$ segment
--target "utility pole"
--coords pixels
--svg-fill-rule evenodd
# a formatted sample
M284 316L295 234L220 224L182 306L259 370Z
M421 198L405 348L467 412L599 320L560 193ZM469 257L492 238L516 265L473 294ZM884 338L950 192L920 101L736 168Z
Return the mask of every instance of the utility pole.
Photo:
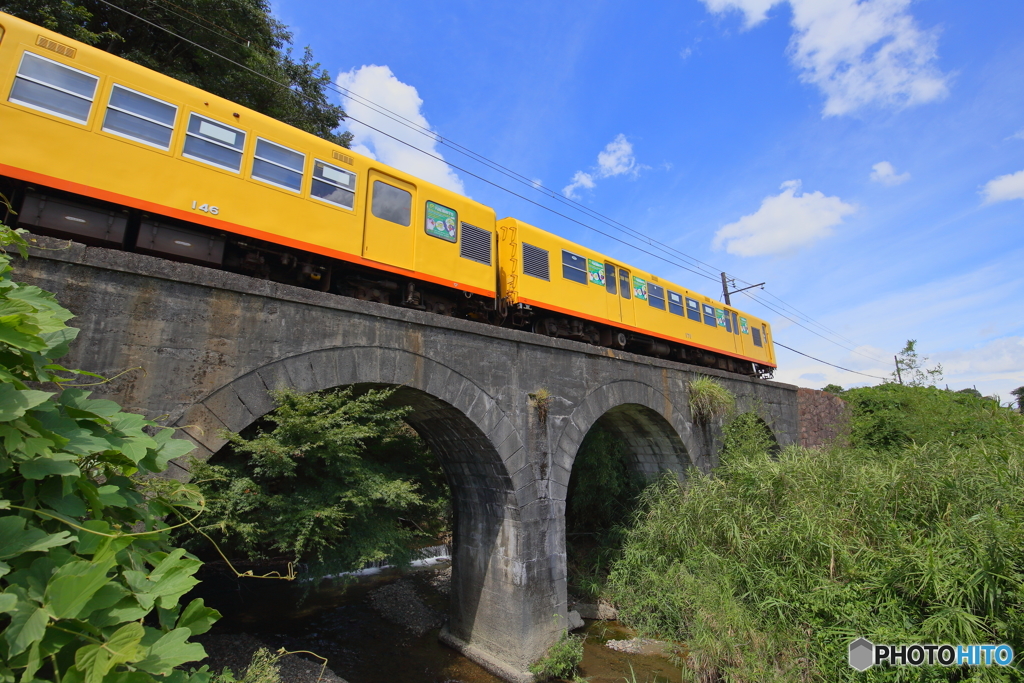
M730 295L758 287L763 288L765 282L760 283L743 288L729 291L729 281L735 282L735 280L727 277L726 273L722 271L721 275L723 290L723 298L726 305L731 306Z

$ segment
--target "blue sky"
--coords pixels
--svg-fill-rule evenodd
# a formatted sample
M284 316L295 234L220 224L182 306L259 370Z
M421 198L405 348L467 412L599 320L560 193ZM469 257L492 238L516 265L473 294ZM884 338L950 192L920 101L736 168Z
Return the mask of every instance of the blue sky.
M297 46L309 45L339 85L610 219L707 265L695 269L715 278L720 270L749 283L768 282L756 295L778 311L738 294L733 303L772 322L777 341L839 366L879 377L892 373L892 356L912 337L923 355L943 364L950 389L969 387L1010 400L1009 390L1024 384L1024 45L1024 3L1014 0L967 3L950 0L679 0L675 2L404 2L340 3L309 0L277 0L273 10L293 30ZM611 234L610 228L481 165L436 140L389 120L349 97L343 105L357 119L461 167L454 168L351 120L359 150L495 207L499 217L510 214L717 298L721 284L679 266L694 263L673 253L669 263L610 240L475 178L475 173ZM818 389L830 381L847 387L877 382L780 349L777 379Z

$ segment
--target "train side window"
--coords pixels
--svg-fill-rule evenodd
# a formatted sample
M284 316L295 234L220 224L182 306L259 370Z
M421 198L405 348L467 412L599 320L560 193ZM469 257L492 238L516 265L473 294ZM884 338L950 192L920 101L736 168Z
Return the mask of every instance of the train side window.
M615 267L610 264L605 264L605 273L606 291L613 295L617 293L616 284Z
M706 304L702 304L703 314L703 320L706 325L713 327L717 327L717 322L714 307Z
M261 138L257 138L255 153L251 177L296 192L300 191L306 155Z
M356 184L356 174L315 159L313 169L313 176L311 190L311 195L315 198L353 210Z
M371 211L375 217L404 226L409 226L411 222L412 194L404 189L399 188L375 179L373 187L373 196L371 206Z
M243 150L246 134L238 129L212 120L195 113L191 113L183 151L183 156L236 172L240 171Z
M700 304L696 300L686 297L686 312L688 319L698 322L701 322Z
M732 331L732 323L731 318L730 311L726 310L725 309L723 319L726 332L731 333Z
M523 273L543 280L550 281L549 253L548 251L524 242L522 245L523 265Z
M157 99L115 84L112 88L102 130L165 150L169 149L178 107Z
M740 334L740 329L738 315L735 311L731 313L732 323L733 334Z
M73 121L84 123L88 120L99 79L92 75L25 51L9 96L11 101Z
M649 282L647 286L648 294L648 301L650 306L663 310L665 309L665 291L663 287Z
M425 230L426 234L453 243L457 241L458 233L458 214L455 210L427 200L426 205Z
M752 326L751 332L753 344L758 347L763 347L761 332L758 328Z
M579 255L573 253L566 250L562 250L562 266L563 278L583 284L588 284L588 278L586 268L586 259Z
M669 299L668 304L670 313L682 316L686 314L683 309L682 298L681 294L675 292L669 291Z
M620 296L625 299L631 299L630 275L625 269L619 269L619 288Z

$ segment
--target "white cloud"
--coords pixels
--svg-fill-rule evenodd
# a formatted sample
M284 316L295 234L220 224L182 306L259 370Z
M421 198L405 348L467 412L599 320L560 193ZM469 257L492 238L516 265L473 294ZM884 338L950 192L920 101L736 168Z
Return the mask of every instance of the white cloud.
M997 376L1016 376L1024 379L1024 337L1016 336L1009 336L995 339L979 347L967 349L957 349L933 355L932 361L941 362L947 379L954 381L958 378L980 381Z
M911 0L702 0L711 12L742 11L748 28L765 20L770 7L788 1L791 7L794 32L789 45L790 58L800 70L800 79L819 88L827 96L823 114L827 116L848 114L862 107L874 104L899 108L936 100L947 95L947 76L936 67L937 32L920 30L908 10Z
M870 176L871 180L885 185L892 186L898 185L909 180L911 176L909 172L905 172L897 175L893 166L889 161L882 161L872 166L873 171Z
M798 179L782 183L780 194L765 198L757 212L744 216L737 221L726 225L717 231L712 246L719 250L725 242L726 252L741 256L756 256L789 252L817 241L832 234L834 226L841 224L844 216L854 213L857 209L854 205L845 203L838 197L827 197L821 192L797 194L802 183Z
M1010 139L1017 139L1024 140L1024 129L1023 129L1010 136Z
M1024 170L1015 173L1004 175L989 181L981 191L984 196L984 203L988 204L1015 199L1024 199Z
M579 199L577 189L592 189L596 186L595 179L612 177L629 174L636 175L641 170L647 167L636 162L632 144L623 134L619 134L598 154L597 167L591 172L577 171L569 184L562 191L563 195L571 199Z
M442 156L437 149L438 142L421 110L423 103L415 87L399 81L387 66L366 65L338 75L337 85L408 120L425 131L425 135L374 110L347 95L343 100L344 109L356 120L348 119L347 124L354 137L352 149L415 176L462 194L465 190L462 181L444 161L430 157L414 148L421 150L438 157Z
M592 175L582 171L577 171L570 184L563 188L563 195L570 199L576 200L580 198L576 191L581 188L588 189L592 189L596 186Z

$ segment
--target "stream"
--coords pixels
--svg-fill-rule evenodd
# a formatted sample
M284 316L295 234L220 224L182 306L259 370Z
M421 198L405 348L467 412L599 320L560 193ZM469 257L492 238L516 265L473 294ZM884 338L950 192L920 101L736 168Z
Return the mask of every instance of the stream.
M503 683L500 679L437 640L438 627L434 625L420 635L388 620L372 604L386 604L394 620L409 619L405 604L393 598L415 591L419 604L420 627L427 628L422 615L446 615L448 610L447 580L449 565L443 562L402 574L391 568L345 581L329 580L316 587L294 582L242 578L206 577L191 597L202 597L224 615L209 635L224 636L246 633L260 640L272 649L309 650L327 658L329 668L349 683ZM634 634L616 621L588 621L582 632L587 636L581 674L592 683L633 683L634 679L638 683L674 683L680 680L680 671L663 656L619 653L603 645L608 639L630 639ZM415 603L407 611L417 613ZM392 596L390 604L381 596Z

